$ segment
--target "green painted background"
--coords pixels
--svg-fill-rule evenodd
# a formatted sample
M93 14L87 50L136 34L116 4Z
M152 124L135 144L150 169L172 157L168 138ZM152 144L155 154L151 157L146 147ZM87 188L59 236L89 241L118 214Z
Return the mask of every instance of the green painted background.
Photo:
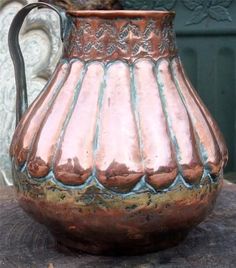
M229 151L229 162L226 170L229 172L236 171L236 84L235 80L236 74L236 0L140 0L122 0L125 9L163 9L176 11L175 27L177 35L177 40L180 53L185 69L189 76L191 81L198 91L203 100L218 123L225 137Z

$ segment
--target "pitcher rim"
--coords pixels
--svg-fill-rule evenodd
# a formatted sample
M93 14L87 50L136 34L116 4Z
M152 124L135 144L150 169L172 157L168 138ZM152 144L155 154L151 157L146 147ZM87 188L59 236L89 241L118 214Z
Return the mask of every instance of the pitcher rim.
M65 12L69 15L79 17L91 17L112 18L159 18L166 15L170 15L174 17L176 13L175 11L161 11L141 10L68 10Z

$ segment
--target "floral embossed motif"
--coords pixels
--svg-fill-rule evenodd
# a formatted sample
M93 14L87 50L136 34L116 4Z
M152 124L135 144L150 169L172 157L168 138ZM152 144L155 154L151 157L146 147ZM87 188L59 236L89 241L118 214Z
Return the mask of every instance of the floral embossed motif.
M163 54L167 51L171 51L172 52L174 51L176 47L176 43L175 34L172 28L172 20L168 17L164 20L163 24L163 28L161 32L161 41L159 47L158 47L161 54Z
M186 23L187 25L196 24L200 23L201 22L208 17L217 21L232 21L232 19L227 9L227 7L229 7L232 2L232 0L182 0L182 2L186 8L192 11L192 14L190 18Z
M175 38L172 26L172 16L167 16L160 25L155 19L149 19L144 26L141 24L139 19L123 23L119 27L115 21L109 20L103 20L95 27L91 25L89 21L79 21L78 25L73 24L72 34L73 33L72 43L68 40L69 43L65 46L69 48L69 54L84 55L88 55L96 52L97 54L104 55L107 57L112 56L116 53L120 55L130 55L131 57L135 57L142 53L151 54L157 52L161 55L168 52L175 52Z
M131 22L129 22L122 27L120 32L114 31L114 33L115 34L111 35L111 43L110 41L107 47L107 53L108 55L112 55L115 51L120 50L127 52L128 48L128 42L129 34L131 33L136 37L140 37L141 35L141 33L137 25L136 25Z

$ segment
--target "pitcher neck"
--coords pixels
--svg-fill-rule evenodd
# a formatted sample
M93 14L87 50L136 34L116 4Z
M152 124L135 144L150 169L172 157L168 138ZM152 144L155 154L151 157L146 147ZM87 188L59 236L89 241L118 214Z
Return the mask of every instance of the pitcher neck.
M85 61L97 60L104 61L122 60L133 61L139 58L145 58L149 57L156 60L162 57L170 57L175 56L177 52L173 26L174 12L128 11L86 11L74 12L72 11L67 14L70 18L70 24L64 44L64 58L78 58Z

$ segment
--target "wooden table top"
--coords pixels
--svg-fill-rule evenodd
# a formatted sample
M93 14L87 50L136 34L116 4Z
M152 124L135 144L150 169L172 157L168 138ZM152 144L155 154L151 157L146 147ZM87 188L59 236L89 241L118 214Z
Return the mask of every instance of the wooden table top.
M129 257L112 257L94 256L90 255L57 248L55 241L45 227L37 223L24 213L17 203L15 198L13 189L10 187L0 189L0 268L7 268L15 267L24 268L31 267L62 268L101 268L109 267L116 268L120 267L125 268L150 268L157 267L172 268L179 267L183 268L188 267L194 268L217 267L221 268L236 267L236 186L225 181L223 189L218 199L213 213L201 224L192 231L184 242L178 246L167 250L151 254Z

